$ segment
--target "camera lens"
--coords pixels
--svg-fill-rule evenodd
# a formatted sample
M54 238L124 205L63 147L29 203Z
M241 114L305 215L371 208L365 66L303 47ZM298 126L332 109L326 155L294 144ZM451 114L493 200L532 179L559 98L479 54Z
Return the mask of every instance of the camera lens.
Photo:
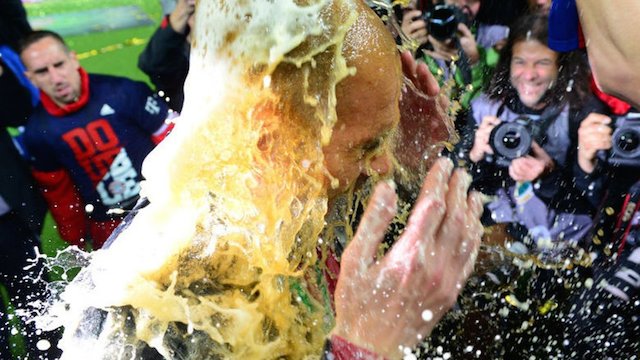
M525 123L527 121L521 121L517 120L510 122L503 122L498 125L491 131L489 143L498 159L504 159L511 160L528 154L533 140L530 131Z
M627 131L619 135L617 144L620 149L626 152L631 152L637 149L640 144L640 137L638 133L634 131Z
M431 12L426 15L428 19L427 24L429 34L438 40L443 41L455 37L456 31L457 31L458 21L456 17L456 7L445 5L437 5Z
M514 149L518 148L521 142L520 134L514 130L510 130L504 134L503 139L502 137L502 142L505 148L510 149Z

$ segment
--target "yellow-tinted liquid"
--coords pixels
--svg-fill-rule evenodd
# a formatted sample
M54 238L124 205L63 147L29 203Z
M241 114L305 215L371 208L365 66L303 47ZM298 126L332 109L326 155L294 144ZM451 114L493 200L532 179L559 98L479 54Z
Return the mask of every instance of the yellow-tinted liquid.
M91 263L69 287L49 312L51 325L64 325L66 329L61 345L65 358L138 359L144 346L151 346L166 358L195 359L296 359L318 355L332 320L324 315L327 305L308 295L316 289L313 265L327 207L326 186L322 146L328 142L335 120L335 84L350 73L341 54L342 41L355 15L350 2L302 1L239 1L201 0L197 6L195 34L183 113L171 135L145 160L143 193L150 201L109 249L94 253ZM83 322L102 328L79 333ZM102 320L88 309L100 309L107 312L106 319Z

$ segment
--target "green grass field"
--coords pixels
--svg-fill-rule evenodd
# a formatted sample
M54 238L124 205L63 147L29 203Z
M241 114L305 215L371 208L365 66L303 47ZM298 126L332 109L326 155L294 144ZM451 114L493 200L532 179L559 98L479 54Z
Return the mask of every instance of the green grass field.
M54 17L66 19L65 14L69 14L86 12L92 14L108 13L112 8L137 6L145 16L147 24L143 26L137 26L108 31L88 31L78 35L64 36L67 43L79 56L81 65L90 73L98 73L122 76L149 83L147 77L137 67L137 60L147 41L162 19L162 10L158 0L44 0L44 1L24 3L30 20L34 29L45 29L58 31L55 26L34 26L34 22L43 17ZM66 247L66 243L60 239L53 220L48 213L41 236L43 252L48 255L55 255L58 250ZM15 335L11 340L14 345L13 350L16 357L24 355L22 340ZM0 285L0 297L6 301L8 297L5 289ZM81 18L75 21L81 25L91 21L85 18ZM111 18L99 18L99 22L109 22ZM50 274L51 278L58 278L57 274ZM15 321L14 325L19 326Z

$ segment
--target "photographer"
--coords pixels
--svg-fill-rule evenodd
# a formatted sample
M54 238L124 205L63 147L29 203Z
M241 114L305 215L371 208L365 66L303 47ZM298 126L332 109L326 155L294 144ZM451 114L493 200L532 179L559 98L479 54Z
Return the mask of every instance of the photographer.
M573 300L576 305L568 323L567 336L571 339L568 351L584 354L585 358L630 358L639 351L640 347L636 340L640 333L640 326L637 316L639 310L640 288L640 212L638 206L640 202L640 150L638 141L640 132L640 113L628 106L612 106L612 117L593 113L583 121L578 132L578 160L575 166L577 189L589 195L591 202L599 206L598 216L587 242L588 249L596 256L587 276L593 278L595 286L576 293ZM606 347L597 345L606 341L611 345Z
M436 4L426 3L410 4L401 16L403 33L418 46L415 57L424 61L444 89L449 89L449 98L458 103L463 110L468 109L469 102L485 88L498 61L498 50L508 33L508 26L511 20L524 12L521 0L500 1L492 0L447 0ZM459 130L462 126L464 121L456 125ZM463 114L459 119L465 119Z
M495 197L485 208L484 225L506 224L508 233L516 240L523 242L533 248L557 243L563 240L576 242L589 230L593 208L584 196L572 190L574 181L571 164L576 155L573 151L578 125L588 113L602 109L601 104L591 97L588 86L588 69L583 57L577 53L558 53L546 47L548 20L544 15L526 15L514 24L487 92L472 102L467 127L463 133L463 139L458 146L459 155L468 161L473 171L475 188Z

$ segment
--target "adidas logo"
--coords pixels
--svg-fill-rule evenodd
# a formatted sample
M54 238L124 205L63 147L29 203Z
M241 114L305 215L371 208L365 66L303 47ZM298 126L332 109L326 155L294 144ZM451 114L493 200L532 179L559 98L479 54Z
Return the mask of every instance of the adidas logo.
M101 109L100 111L100 115L103 116L111 115L115 113L115 110L107 104L104 104Z

